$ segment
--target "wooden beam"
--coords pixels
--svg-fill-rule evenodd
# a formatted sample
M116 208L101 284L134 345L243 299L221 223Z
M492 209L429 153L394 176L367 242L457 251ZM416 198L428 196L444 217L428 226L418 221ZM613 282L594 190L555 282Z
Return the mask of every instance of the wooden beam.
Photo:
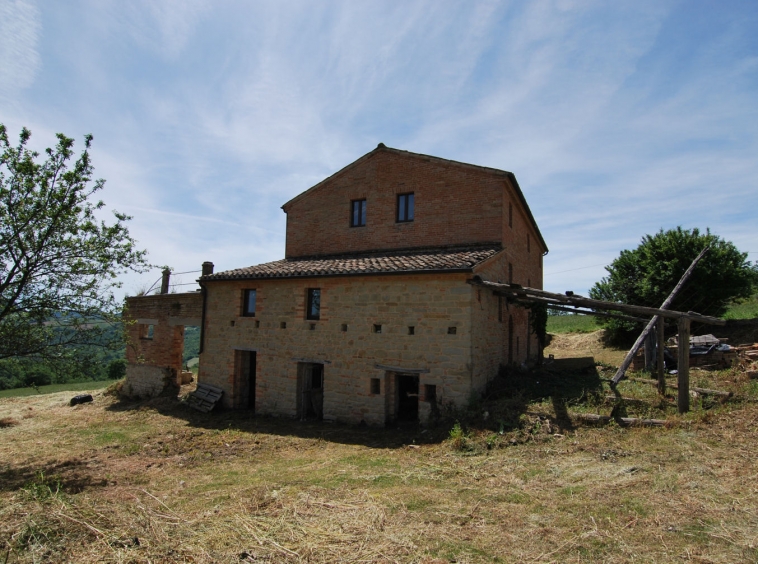
M730 398L733 396L733 392L695 387L691 387L688 389L703 395L713 395L725 398ZM631 377L626 379L627 381L644 383L658 386L658 380ZM674 389L678 389L680 387L676 384L666 384L667 387Z
M625 357L621 365L614 376L613 380L613 384L617 384L623 378L626 371L631 364L635 355L648 335L660 318L660 315L655 315L648 323L639 336ZM690 277L698 263L709 249L707 245L698 255L684 273L677 284L663 303L660 308L662 310L667 310L680 290Z
M630 321L637 321L635 322L648 321L644 318L635 317L619 314L614 314L603 312L579 310L568 307L556 305L549 305L548 307L555 310L568 312L582 315L586 315Z
M678 347L678 409L679 413L685 413L689 411L689 357L690 347L689 343L690 337L690 319L686 318L679 318L678 325L679 340Z
M662 396L665 392L666 385L664 356L665 346L665 336L664 332L665 328L664 320L659 317L657 324L657 373L658 391Z
M656 419L648 419L621 417L604 416L596 414L571 414L572 417L581 421L604 423L610 423L612 420L625 425L650 426L666 426L670 424L670 422L666 420Z
M673 319L686 318L706 324L725 325L725 320L700 314L696 312L683 312L672 310L663 310L656 308L609 302L576 296L566 296L535 289L514 285L484 281L478 275L466 282L470 284L487 288L495 291L499 291L505 296L525 301L543 302L551 308L550 304L616 311L629 314L650 317L657 315ZM543 301L536 298L548 298Z

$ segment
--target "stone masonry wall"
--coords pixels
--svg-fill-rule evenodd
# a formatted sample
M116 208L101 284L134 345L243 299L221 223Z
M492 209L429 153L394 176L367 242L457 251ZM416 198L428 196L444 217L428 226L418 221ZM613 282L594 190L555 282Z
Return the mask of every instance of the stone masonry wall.
M462 404L469 399L472 381L471 315L473 288L464 281L469 277L464 274L440 275L399 275L209 282L208 287L204 351L201 355L199 381L219 386L227 391L221 400L226 407L235 406L235 350L256 350L256 412L296 416L298 362L324 363L324 418L377 425L384 424L393 389L386 384L393 378L390 370L376 368L376 364L408 370L429 370L419 375L420 391L428 384L436 385L438 400ZM317 321L305 320L306 292L308 288L321 288L321 318ZM242 297L244 289L257 289L256 317L241 317ZM370 387L372 378L380 378L380 394L372 395ZM422 416L429 408L419 403ZM381 325L381 333L375 332L374 325Z
M503 241L503 196L509 185L506 175L419 156L397 154L390 151L377 151L366 160L329 179L313 191L285 206L287 214L286 257L434 246L499 242ZM413 192L415 200L415 220L407 223L396 223L397 194ZM351 200L367 199L366 226L350 227Z

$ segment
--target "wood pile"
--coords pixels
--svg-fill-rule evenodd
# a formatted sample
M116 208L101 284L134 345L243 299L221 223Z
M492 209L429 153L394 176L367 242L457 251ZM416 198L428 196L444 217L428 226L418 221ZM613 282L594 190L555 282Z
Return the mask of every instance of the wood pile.
M692 336L690 340L691 353L689 359L690 367L718 369L729 368L737 362L739 355L751 360L758 360L758 344L742 345L735 347L730 346L726 351L721 345L728 339L722 338L717 338L712 335ZM640 371L645 369L645 347L643 346L634 357L631 370ZM666 349L671 356L676 358L678 345L677 336L669 340Z

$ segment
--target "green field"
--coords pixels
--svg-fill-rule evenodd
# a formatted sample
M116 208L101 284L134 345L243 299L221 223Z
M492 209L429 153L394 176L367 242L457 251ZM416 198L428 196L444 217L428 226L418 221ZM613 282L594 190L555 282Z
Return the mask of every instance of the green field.
M66 391L81 391L98 390L106 387L113 383L113 380L105 380L101 381L91 381L71 383L55 384L40 386L38 388L28 387L4 390L0 391L0 398L17 397L28 396L42 394L48 394Z
M601 328L592 316L582 315L563 315L557 316L549 315L547 325L547 332L552 334L575 333L588 333L596 331Z
M724 316L725 319L753 319L758 318L758 295L755 296L737 303L732 304Z

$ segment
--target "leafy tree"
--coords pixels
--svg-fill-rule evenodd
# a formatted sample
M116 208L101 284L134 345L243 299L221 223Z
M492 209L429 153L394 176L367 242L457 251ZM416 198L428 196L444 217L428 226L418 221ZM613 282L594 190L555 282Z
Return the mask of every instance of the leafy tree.
M148 266L145 259L146 252L137 249L125 224L131 217L114 211L115 221L108 223L95 217L105 204L92 198L104 186L104 179L92 181L93 168L90 158L91 135L85 136L85 149L72 164L74 140L59 133L56 147L47 149L44 160L26 147L32 133L22 128L18 145L10 145L5 127L0 123L0 359L23 357L55 362L72 359L72 351L93 349L87 345L108 345L110 340L105 337L119 332L108 331L108 323L117 321L121 308L112 291L120 285L116 276L127 270L144 271ZM81 355L73 354L80 361Z
M594 285L589 293L592 298L609 301L654 307L659 307L668 296L692 261L706 245L710 245L710 249L698 264L691 277L669 308L681 311L696 311L705 315L722 316L732 300L750 297L758 283L758 268L747 260L747 253L740 252L731 242L725 241L708 230L702 234L697 228L690 230L678 228L644 236L639 246L633 250L625 250L606 268L608 275ZM640 329L635 324L616 320L600 321L609 328L611 339L623 340Z

